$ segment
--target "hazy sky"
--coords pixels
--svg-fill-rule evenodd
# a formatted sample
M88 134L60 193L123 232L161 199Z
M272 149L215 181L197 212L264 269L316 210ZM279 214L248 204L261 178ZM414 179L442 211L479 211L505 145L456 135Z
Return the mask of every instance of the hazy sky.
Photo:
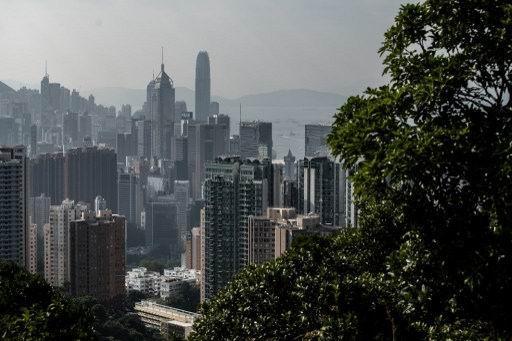
M119 86L143 89L151 78L153 69L157 72L160 66L160 47L164 46L164 60L166 68L176 85L193 88L196 56L199 50L207 50L210 56L213 94L231 97L280 89L303 88L347 94L380 82L381 68L377 52L385 30L392 22L402 1L393 0L142 0L0 0L0 79L11 79L38 84L44 72L44 60L48 59L48 68L51 80L59 82L70 88L87 89L108 86Z

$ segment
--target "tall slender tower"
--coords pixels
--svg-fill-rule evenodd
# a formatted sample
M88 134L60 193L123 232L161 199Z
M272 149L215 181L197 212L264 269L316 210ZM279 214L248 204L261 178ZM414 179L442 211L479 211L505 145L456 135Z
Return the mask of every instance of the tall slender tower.
M152 135L152 143L151 156L157 158L163 158L170 159L171 155L171 146L174 127L175 105L175 90L172 80L164 70L163 55L162 51L162 59L161 70L154 82L154 87L152 90L148 85L148 94L151 90L150 114Z
M196 61L195 95L195 120L202 122L206 122L209 115L210 107L210 98L211 100L210 90L211 86L210 81L210 65L208 53L205 51L199 51Z

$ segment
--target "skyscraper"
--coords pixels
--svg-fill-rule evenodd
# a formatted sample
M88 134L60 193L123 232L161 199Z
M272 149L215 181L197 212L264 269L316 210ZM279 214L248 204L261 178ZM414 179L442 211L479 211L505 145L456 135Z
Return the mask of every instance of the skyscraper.
M107 207L113 210L117 210L117 171L116 154L112 149L94 147L92 148L86 148L72 149L66 153L64 170L65 188L65 197L77 201L83 201L92 205L96 196L101 195L106 201Z
M345 224L345 212L346 198L345 194L346 184L346 172L342 168L340 164L326 157L318 157L314 158L299 160L298 171L298 203L299 213L305 214L312 213L317 213L320 217L320 223L328 225L339 226Z
M196 63L195 93L195 119L200 122L206 122L210 112L211 87L210 78L210 63L208 53L205 51L200 51L197 56Z
M0 259L13 262L26 267L26 253L29 249L27 236L28 232L28 212L27 201L28 197L27 182L27 160L24 146L18 146L12 147L4 146L0 146L0 198L2 198L0 202Z
M305 157L320 157L329 155L329 150L327 146L327 135L331 132L331 127L327 125L311 124L306 124L305 127Z
M242 122L240 126L240 154L242 158L258 158L260 155L260 147L267 158L272 158L272 150L273 146L272 133L272 123L270 122L252 121L254 122Z
M70 222L80 218L82 213L87 210L87 206L82 203L77 203L66 199L59 205L54 205L50 207L49 222L44 225L44 276L46 281L53 286L62 286L69 281L69 232Z
M270 161L242 161L238 158L221 158L206 164L206 178L204 186L205 198L205 235L204 296L207 300L212 297L229 282L236 273L248 263L247 240L247 229L249 215L261 215L271 203L272 174Z
M30 197L29 204L29 212L30 220L31 224L35 225L36 231L35 229L36 235L35 234L36 242L36 260L38 264L36 267L37 267L38 272L43 272L44 268L39 265L39 263L44 263L44 234L43 229L45 224L49 222L50 209L51 201L49 197L42 194L40 196Z
M61 153L56 153L52 154L42 154L37 156L37 158L30 160L31 194L34 196L44 194L51 198L51 204L57 205L61 203L64 198L64 174L65 156Z
M171 146L174 129L175 105L175 91L172 79L169 76L164 69L163 59L162 58L161 70L153 84L148 85L149 105L149 109L151 122L152 136L152 144L151 153L152 157L171 159Z

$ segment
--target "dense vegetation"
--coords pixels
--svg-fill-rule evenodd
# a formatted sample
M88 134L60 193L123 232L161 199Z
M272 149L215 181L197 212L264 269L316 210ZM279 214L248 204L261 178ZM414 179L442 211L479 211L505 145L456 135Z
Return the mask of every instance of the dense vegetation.
M351 170L360 219L358 229L348 229L329 239L315 239L296 247L281 259L242 271L226 289L202 307L203 316L195 325L194 339L355 339L510 339L512 335L512 135L512 4L503 0L427 0L421 3L404 5L388 31L381 49L388 84L348 99L336 115L329 143L334 154Z
M180 309L192 312L197 312L199 307L200 301L200 290L198 286L190 284L191 283L184 282L179 291L176 295L169 296L164 299L160 299L157 301L161 304Z
M33 275L13 263L0 262L0 338L10 340L141 340L160 340L159 336L146 328L132 311L134 303L144 298L134 292L125 297L121 297L105 304L100 303L91 298L71 298L54 289L38 275Z

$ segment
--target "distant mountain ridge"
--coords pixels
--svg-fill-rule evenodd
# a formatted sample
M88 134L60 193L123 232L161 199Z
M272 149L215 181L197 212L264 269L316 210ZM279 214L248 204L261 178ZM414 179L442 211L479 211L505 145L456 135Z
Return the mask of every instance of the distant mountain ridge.
M288 107L297 106L312 107L316 106L333 107L339 107L348 97L338 94L305 89L288 89L256 94L245 95L235 99L230 99L218 96L212 96L212 100L219 102L221 107L232 107L237 106L241 103L244 106L277 107ZM93 89L84 93L92 93L98 103L110 103L117 106L128 103L135 108L141 108L146 98L146 90L142 89L131 89L119 87L106 87ZM187 104L188 111L193 111L195 99L193 90L185 87L176 87L176 100L184 100Z
M242 103L242 106L265 107L337 107L341 106L348 97L342 95L328 92L323 92L307 89L284 89L269 92L245 95L238 98L232 99L216 96L212 96L212 101L216 101L220 103L221 109L228 107L232 108L237 107ZM131 104L134 111L140 109L145 101L146 97L146 89L134 89L122 87L101 87L88 90L80 90L81 96L88 97L91 93L95 98L96 103L100 103L106 105L115 105L118 109L123 104ZM189 111L194 111L194 106L195 98L194 91L185 87L176 87L176 100L182 100L186 102ZM27 86L26 84L13 80L4 80L4 83L0 82L0 89L7 91L12 88L17 89L22 86ZM38 89L38 87L31 86L29 87Z

